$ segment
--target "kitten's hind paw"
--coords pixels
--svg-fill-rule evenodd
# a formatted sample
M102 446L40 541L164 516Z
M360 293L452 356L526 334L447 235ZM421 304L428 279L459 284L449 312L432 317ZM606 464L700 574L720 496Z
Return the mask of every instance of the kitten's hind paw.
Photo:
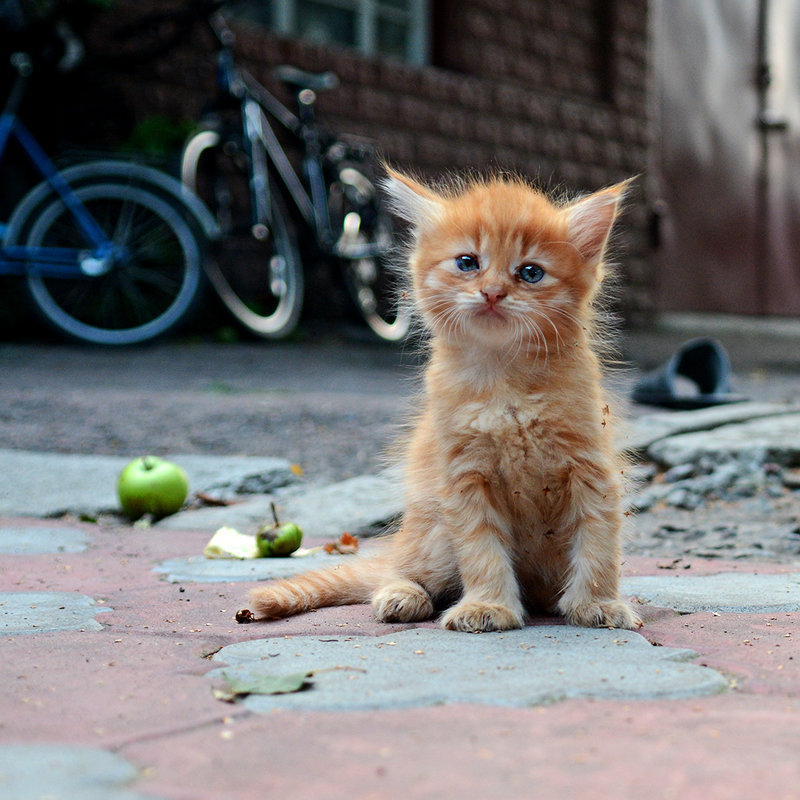
M500 604L492 604L474 601L462 601L447 611L441 621L442 626L451 630L467 632L476 632L498 631L519 628L523 626L522 614Z
M569 624L584 627L603 627L627 629L635 630L642 627L642 622L640 618L627 602L619 599L606 599L582 603L570 608L561 609L565 615Z
M399 580L383 586L373 595L372 602L377 618L383 622L410 622L426 620L432 618L434 611L433 604L429 594L422 586L411 581Z

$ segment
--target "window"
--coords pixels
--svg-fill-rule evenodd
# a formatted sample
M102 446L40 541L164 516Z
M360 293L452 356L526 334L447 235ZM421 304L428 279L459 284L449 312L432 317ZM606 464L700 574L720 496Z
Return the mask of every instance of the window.
M429 0L273 0L269 3L262 0L236 3L233 9L235 16L261 23L284 35L297 37L320 44L336 44L353 48L366 55L396 58L415 64L422 64L428 61L429 17L428 8Z

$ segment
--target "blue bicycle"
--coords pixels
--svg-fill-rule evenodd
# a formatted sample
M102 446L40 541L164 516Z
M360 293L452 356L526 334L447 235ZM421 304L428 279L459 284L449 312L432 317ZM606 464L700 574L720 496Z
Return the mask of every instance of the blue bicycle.
M16 73L14 85L0 117L0 160L13 137L44 179L19 201L7 222L0 224L0 275L21 277L34 306L46 322L72 339L104 345L128 345L147 341L174 329L197 307L206 281L203 262L206 243L219 237L219 226L199 199L172 177L142 164L113 160L87 162L59 171L16 115L33 67L29 55L15 52L10 59Z

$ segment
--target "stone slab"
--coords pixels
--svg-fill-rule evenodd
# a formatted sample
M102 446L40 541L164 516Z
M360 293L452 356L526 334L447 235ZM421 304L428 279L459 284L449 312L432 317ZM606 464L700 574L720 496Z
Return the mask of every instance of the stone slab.
M132 765L119 756L102 749L61 744L0 744L0 800L93 800L158 800L151 794L144 795L130 789L130 784L137 780L139 773Z
M774 417L798 411L798 406L774 403L743 402L739 403L694 410L649 414L631 420L622 445L634 451L644 451L657 441L680 434L714 429L726 425L767 417Z
M389 522L402 512L403 495L397 476L389 471L378 475L364 475L320 487L293 487L271 496L258 496L230 506L187 510L157 522L158 528L202 530L211 532L223 526L229 526L246 533L252 533L266 522L272 522L270 503L274 502L280 519L294 522L300 526L305 535L328 539L339 538L343 532L360 535L378 532L383 524Z
M188 509L162 519L155 523L154 528L158 530L188 530L208 532L209 536L220 527L232 527L243 533L254 534L259 527L272 520L271 503L278 499L273 495L257 495L249 498L245 498L226 506L211 506ZM280 519L290 519L281 515Z
M0 527L0 555L33 555L57 553L77 553L82 552L86 549L88 542L87 532L77 528L57 527L20 526L22 527Z
M681 613L711 612L766 613L800 611L800 573L784 574L770 574L722 573L713 575L691 576L677 573L669 576L640 576L623 579L621 591L624 595L637 597L644 602L661 607L670 608Z
M0 449L3 480L0 489L0 515L45 517L60 515L67 512L94 514L107 511L117 511L119 507L116 485L120 471L136 456L126 457L70 454L34 453ZM186 470L191 492L263 491L287 484L294 480L290 463L284 459L230 456L166 455L165 458L178 464Z
M95 619L95 615L113 610L108 607L100 607L89 596L68 592L9 592L0 594L0 635L42 633L79 630L90 631L102 630L102 625Z
M242 642L222 648L213 659L229 665L208 674L220 681L225 673L242 677L261 674L286 674L314 670L311 689L283 695L250 695L242 702L252 711L265 712L280 708L315 710L360 710L402 708L453 703L473 703L523 707L550 703L570 698L658 699L692 697L725 691L728 682L717 672L688 662L697 655L689 650L653 646L640 634L628 631L544 625L500 633L469 634L424 627L405 630L377 638L362 636L299 636Z
M705 456L715 458L757 459L792 466L800 464L800 413L790 413L721 426L710 430L671 436L656 442L648 447L647 453L650 458L667 467L673 467L680 464L695 463Z
M296 575L310 570L334 566L345 559L351 559L355 556L339 556L322 552L318 552L302 557L238 559L207 558L203 556L180 557L164 560L154 568L154 572L165 575L168 582L175 583L193 582L206 583L222 583L277 579Z

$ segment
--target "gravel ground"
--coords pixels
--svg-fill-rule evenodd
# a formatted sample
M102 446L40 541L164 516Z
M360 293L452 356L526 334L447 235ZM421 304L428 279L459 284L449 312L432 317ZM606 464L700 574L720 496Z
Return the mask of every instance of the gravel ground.
M36 451L124 455L181 453L264 455L288 458L302 467L309 483L321 484L379 470L413 405L418 359L412 351L329 335L302 343L245 343L171 342L126 351L89 349L49 343L0 344L0 447ZM665 567L680 569L696 557L800 562L800 492L786 489L777 497L762 495L731 501L712 500L694 511L659 505L633 516L627 552L664 557ZM756 399L778 401L798 397L800 372L785 370L772 372L752 365L736 377L734 388ZM638 373L634 369L615 378L623 395ZM653 408L633 407L633 415L653 412Z
M37 451L123 455L179 453L262 455L286 458L302 466L309 480L320 484L374 471L382 464L382 454L396 437L413 393L414 357L386 347L330 341L311 345L172 343L123 352L48 345L0 345L0 447Z
M778 498L760 496L733 501L712 500L702 507L690 510L661 506L633 515L629 539L624 550L630 554L662 557L664 568L675 569L689 568L692 560L697 558L710 559L768 561L790 564L800 564L800 492L787 490Z

